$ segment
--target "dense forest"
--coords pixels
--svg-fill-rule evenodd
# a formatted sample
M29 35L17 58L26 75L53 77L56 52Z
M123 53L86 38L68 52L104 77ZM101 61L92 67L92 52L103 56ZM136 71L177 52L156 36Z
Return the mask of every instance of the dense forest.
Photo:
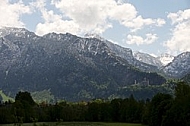
M145 124L151 126L185 126L190 125L190 87L187 83L183 82L178 82L175 87L175 91L174 95L161 93L156 94L152 99L142 100L137 100L131 95L130 97L123 99L104 100L100 99L95 99L91 101L87 102L82 101L80 102L72 102L62 101L58 103L53 104L49 104L45 102L39 104L35 103L31 96L29 92L18 92L15 98L15 102L10 101L5 103L1 102L0 107L0 124L7 123L13 123L16 125L20 125L27 122L51 122L72 121L105 122L117 122L136 123L140 123Z

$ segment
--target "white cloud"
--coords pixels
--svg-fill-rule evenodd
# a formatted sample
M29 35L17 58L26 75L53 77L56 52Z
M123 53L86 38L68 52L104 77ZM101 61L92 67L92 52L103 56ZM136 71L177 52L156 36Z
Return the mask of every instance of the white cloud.
M190 9L188 9L183 11L181 10L180 10L176 13L169 13L167 17L170 19L171 19L173 25L174 24L179 23L185 21L185 20L189 20L190 18Z
M61 33L65 33L69 32L70 33L75 34L79 33L80 29L79 30L79 26L75 25L77 24L71 21L57 20L56 22L42 23L44 24L40 23L38 24L36 28L36 34L41 35L42 35L52 32Z
M150 19L152 18L143 19L142 16L137 16L137 17L133 19L130 21L123 22L122 24L127 27L131 28L132 33L133 32L137 32L136 31L141 29L146 26L154 25L160 27L164 25L165 24L165 20L163 19Z
M84 32L92 31L96 32L97 31L101 31L98 33L101 33L105 31L107 29L113 26L111 24L108 20L110 11L116 6L117 6L117 3L113 0L73 0L61 0L60 2L56 3L55 4L57 8L59 8L62 12L64 14L72 20L76 22L81 28ZM82 3L84 4L81 4Z
M145 26L153 25L158 26L162 26L166 22L162 19L153 19L149 18L145 19L140 15L137 15L137 11L134 6L128 3L125 3L121 0L116 0L118 1L112 0L53 0L51 1L51 5L56 7L60 12L60 15L56 14L51 10L47 10L44 5L45 1L46 0L39 0L35 2L38 3L36 6L41 11L44 22L42 22L37 25L36 32L38 34L44 34L48 32L52 32L51 30L59 32L71 32L77 34L85 34L89 32L92 33L101 34L107 30L108 29L112 27L112 22L113 20L118 21L121 23L120 24L128 28L132 31L136 31L143 28ZM45 28L44 30L41 28ZM50 27L52 28L47 28Z
M62 15L55 14L53 10L48 10L45 8L46 4L46 0L39 0L35 2L34 2L31 4L32 6L40 11L42 15L43 20L44 18L44 23L38 23L36 27L36 34L41 35L43 35L51 32L62 33L71 32L69 33L78 34L76 33L80 31L79 30L78 26L75 22L61 19L63 18Z
M142 16L139 16L135 18L130 21L124 22L122 23L126 26L132 28L131 32L132 31L134 32L140 29L144 26L146 25L150 25L154 23L154 21L153 20L149 18L150 19L143 19Z
M148 33L147 35L146 33L146 38L140 37L142 36L130 35L130 33L127 37L127 42L126 40L127 44L135 44L139 45L146 44L151 44L156 41L158 37L156 36L158 35L154 34Z
M156 21L156 26L160 27L164 25L165 23L166 25L166 21L163 19L158 18Z
M165 45L169 50L170 51L179 52L190 51L190 9L188 9L183 11L179 11L176 13L171 13L168 15L168 19L169 17L172 21L173 26L174 24L174 29L172 29L172 36L165 44Z
M30 7L23 4L24 3L20 0L19 2L15 3L10 3L10 1L8 0L0 0L0 14L1 18L0 23L0 27L5 27L3 26L12 27L24 27L25 24L21 21L21 17L23 14L27 14L31 13Z
M126 3L124 4L119 5L121 4L117 5L116 3L114 6L110 8L109 13L110 18L114 20L118 20L121 24L124 24L126 22L132 21L131 20L136 18L137 12L137 11L133 5Z
M127 37L127 44L135 44L140 45L144 43L144 41L142 37L141 36L131 35L129 34Z
M153 34L150 33L146 34L146 39L143 41L147 44L151 44L157 40L158 38L156 34Z

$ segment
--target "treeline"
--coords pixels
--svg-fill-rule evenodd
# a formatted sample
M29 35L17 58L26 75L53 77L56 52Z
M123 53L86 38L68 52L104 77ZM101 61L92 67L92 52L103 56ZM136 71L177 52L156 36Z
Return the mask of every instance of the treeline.
M148 100L136 100L132 94L129 98L123 99L114 99L110 101L99 99L93 100L89 102L83 102L71 103L64 101L54 104L46 104L45 102L38 104L35 103L31 96L29 92L20 92L16 95L14 103L8 102L0 104L0 124L5 123L11 123L20 124L26 122L44 122L77 121L86 121L99 122L97 121L106 122L117 122L136 123L140 123L145 124L151 126L170 126L168 125L177 126L185 126L190 125L190 86L183 82L179 82L175 88L175 96L168 94L159 93L154 96L151 100L147 99Z

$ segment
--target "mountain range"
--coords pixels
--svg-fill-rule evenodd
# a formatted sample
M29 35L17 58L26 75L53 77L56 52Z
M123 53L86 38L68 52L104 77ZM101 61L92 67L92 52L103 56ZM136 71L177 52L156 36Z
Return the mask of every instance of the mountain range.
M175 78L181 78L190 72L190 53L188 52L183 53L175 57L168 55L164 55L160 57L154 57L148 54L137 52L134 53L130 48L125 48L110 42L100 37L91 35L91 36L80 37L68 33L64 34L49 33L43 36L38 36L34 33L22 28L17 28L5 27L0 29L0 81L1 79L0 87L3 91L12 96L20 90L26 90L32 92L48 90L51 93L58 99L63 99L72 101L81 100L87 100L95 98L106 98L118 94L119 90L127 86L136 84L141 85L160 85L166 82L166 77Z

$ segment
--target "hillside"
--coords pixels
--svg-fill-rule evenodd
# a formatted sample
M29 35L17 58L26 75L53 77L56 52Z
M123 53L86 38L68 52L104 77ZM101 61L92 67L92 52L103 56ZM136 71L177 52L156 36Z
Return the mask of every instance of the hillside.
M12 92L12 96L20 90L26 90L31 92L49 90L57 99L78 100L85 100L99 97L106 98L113 94L117 94L117 89L121 88L127 85L131 85L135 83L141 84L144 81L145 77L150 85L160 85L166 81L163 77L151 72L144 72L137 68L130 61L126 59L128 55L126 53L126 58L115 52L120 48L120 51L128 49L116 45L112 45L110 42L101 40L96 38L82 38L68 33L66 34L60 34L50 33L41 37L36 35L35 34L24 29L12 28L5 28L0 30L0 34L1 38L0 43L0 57L1 63L0 69L1 89L6 92ZM145 66L148 64L141 63Z
M167 65L163 68L164 73L170 77L177 78L181 78L190 72L190 52L185 52L178 55L179 56L174 57L173 61Z
M186 81L184 82L190 83L190 73L189 73L183 77L182 78L181 80Z

